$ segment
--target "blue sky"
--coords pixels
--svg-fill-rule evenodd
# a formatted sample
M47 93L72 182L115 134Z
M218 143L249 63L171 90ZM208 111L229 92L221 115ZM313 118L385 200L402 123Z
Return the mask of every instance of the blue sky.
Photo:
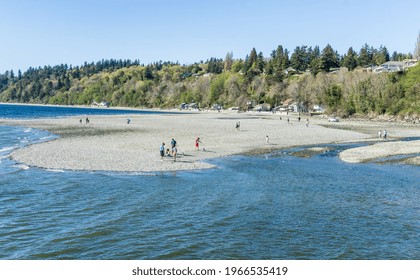
M224 58L227 52L233 52L234 58L244 58L254 47L266 57L280 44L292 53L296 46L319 46L322 50L328 43L342 55L352 46L358 53L365 43L377 48L384 44L390 52L412 53L420 30L420 1L416 0L399 1L377 0L296 1L252 0L178 0L174 1L164 0L67 0L0 0L0 74L12 69L25 71L30 67L67 63L75 66L103 59L138 59L145 64L160 60L167 61L178 61L183 64L205 61L211 57Z

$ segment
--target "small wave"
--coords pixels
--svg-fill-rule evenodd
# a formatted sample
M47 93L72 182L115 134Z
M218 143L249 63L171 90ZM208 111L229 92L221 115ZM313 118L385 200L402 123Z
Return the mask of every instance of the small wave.
M30 128L28 128L23 131L26 133L28 133L32 131L32 129Z
M44 136L46 137L42 137L38 140L44 141L48 140L52 140L56 138L57 137L51 136Z
M15 146L6 146L8 147L0 148L0 153L5 152L11 151L15 149L17 147Z
M135 171L94 171L90 173L93 174L102 174L109 175L126 176L158 176L157 173L153 172Z
M22 164L17 164L19 165L14 166L20 169L25 170L30 169L30 167L26 165Z
M9 155L1 155L0 153L0 163L2 159L10 158L9 157Z
M59 169L46 169L46 171L59 173L63 173L66 171Z

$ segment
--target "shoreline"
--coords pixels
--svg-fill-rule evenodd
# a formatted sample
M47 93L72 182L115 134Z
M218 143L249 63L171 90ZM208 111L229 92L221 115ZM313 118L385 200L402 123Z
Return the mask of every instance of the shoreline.
M42 129L58 135L57 139L25 147L11 152L11 158L27 165L50 169L101 171L144 172L158 172L205 169L216 167L205 161L213 158L269 152L290 147L354 141L379 141L375 137L378 128L386 125L391 138L406 137L420 137L420 128L416 126L404 125L375 124L356 121L345 121L337 123L329 123L325 118L309 117L310 123L308 128L305 123L306 116L302 116L302 121L298 122L296 114L247 113L227 112L190 112L190 114L128 115L93 115L88 117L92 120L88 125L79 123L80 116L56 119L14 120L0 120L0 125L15 125ZM177 139L179 155L175 163L171 157L160 159L159 148L163 141L168 149L172 138ZM194 142L197 137L201 138L200 151L195 151ZM241 124L239 131L235 129L235 124L238 120ZM345 153L339 157L347 162ZM131 123L127 124L126 119L131 118ZM266 143L266 135L270 137ZM414 151L420 153L415 146ZM285 120L290 118L290 124ZM385 156L382 151L379 156Z

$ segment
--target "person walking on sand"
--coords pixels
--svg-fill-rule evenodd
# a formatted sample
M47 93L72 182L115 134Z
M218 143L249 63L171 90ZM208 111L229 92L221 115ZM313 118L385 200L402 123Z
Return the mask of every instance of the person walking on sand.
M270 136L266 135L266 144L269 144L269 137Z
M174 162L176 162L177 154L177 149L175 145L172 149L172 155L174 159Z
M171 148L173 149L176 145L177 142L175 142L177 141L173 139L175 138L172 138L171 143Z
M201 142L199 137L197 137L197 139L195 141L195 147L196 151L199 151L199 143L203 143Z
M383 132L383 138L386 139L387 137L387 132L385 129Z
M163 159L165 155L165 143L162 143L161 147L160 145L160 153L161 159L163 162Z
M306 127L309 127L309 118L307 118L306 121Z
M378 132L378 138L381 139L382 137L382 132L380 129Z

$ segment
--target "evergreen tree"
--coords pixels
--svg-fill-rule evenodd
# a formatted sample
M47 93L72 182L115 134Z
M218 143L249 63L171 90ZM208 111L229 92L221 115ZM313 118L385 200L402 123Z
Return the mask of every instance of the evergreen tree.
M154 77L153 74L151 66L147 65L149 66L146 66L144 73L144 78L147 80L153 80Z
M223 63L222 59L213 58L213 57L207 62L208 66L207 73L219 74L223 72Z
M256 68L262 73L265 67L265 65L266 63L262 52L261 51L258 55L256 64Z
M71 83L68 75L66 75L64 81L64 87L67 92L70 88L71 86Z
M342 62L342 66L345 67L347 67L349 71L351 71L357 67L357 54L353 49L351 46L348 50L346 55L344 55Z
M255 48L254 47L251 51L251 52L249 56L249 62L248 60L249 67L253 67L254 63L256 63L258 58L258 56Z
M376 65L380 65L390 60L390 57L387 48L383 46L380 46L379 50L375 50L375 51L373 55L373 61L374 61Z
M359 53L358 60L358 65L362 67L365 67L372 64L372 60L373 56L372 55L372 51L368 44L365 44L361 49Z
M52 81L48 81L48 82L45 88L45 92L49 95L52 95L53 91L53 85Z
M323 50L321 55L320 62L320 69L326 72L329 72L331 68L339 67L339 57L337 53L333 49L329 43Z
M315 46L310 56L310 62L309 67L311 72L314 76L321 71L321 58L320 60L321 54L319 46Z
M246 55L245 59L243 63L242 71L245 75L248 71L250 67L251 69L251 66L249 64L249 55Z
M271 54L271 58L266 65L266 66L265 70L267 75L273 79L275 81L280 82L284 79L285 75L285 71L289 65L290 63L287 49L284 50L282 45L279 45L276 50L273 50Z
M284 49L284 51L282 46L279 46L277 50L277 65L280 69L284 70L288 68L290 64L289 55L289 53L287 49Z
M259 68L259 61L261 58L259 59L255 48L253 48L249 56L247 54L244 64L244 73L249 81L251 81L253 78L261 73L261 71Z
M291 54L290 65L296 70L301 71L305 71L308 67L310 63L310 56L307 50L307 46L302 46L300 47L296 47L292 55Z
M63 87L63 83L61 79L62 78L58 78L57 85L56 87L58 90L62 88Z

